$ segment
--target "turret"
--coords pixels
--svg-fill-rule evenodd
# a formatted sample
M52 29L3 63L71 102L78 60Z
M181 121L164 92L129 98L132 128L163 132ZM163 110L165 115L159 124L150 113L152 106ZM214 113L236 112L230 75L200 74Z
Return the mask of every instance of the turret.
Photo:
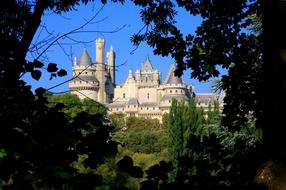
M96 40L96 69L97 74L96 74L99 81L99 88L98 97L98 101L102 103L106 103L106 99L105 84L105 68L104 55L104 51L105 43L104 39L100 38L99 38L97 39Z
M133 77L132 70L130 69L129 68L128 79L132 79Z
M73 61L73 65L76 66L77 64L77 57L75 56Z
M101 38L97 38L99 39L96 39L96 62L100 64L104 64L104 54L105 44L105 40Z
M135 77L138 82L140 79L140 74L141 76L140 71L140 70L137 69L135 73Z
M109 51L108 54L108 63L109 71L111 78L112 83L115 87L115 53L112 46L111 46Z

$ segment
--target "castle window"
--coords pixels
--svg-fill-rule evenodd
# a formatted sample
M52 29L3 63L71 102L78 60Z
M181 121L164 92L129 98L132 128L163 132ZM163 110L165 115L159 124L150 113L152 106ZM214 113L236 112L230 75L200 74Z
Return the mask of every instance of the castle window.
M87 74L87 72L84 73Z
M170 90L170 93L172 93L172 90Z
M128 107L129 108L130 108L129 104Z
M147 110L149 110L149 107L147 107Z
M169 103L171 103L171 100L169 100Z
M82 82L83 81L80 81L80 85Z
M155 110L155 107L153 107L153 110Z
M125 93L123 93L123 98L125 98Z
M147 93L147 99L151 98L149 97L149 93Z
M118 111L118 108L116 108L116 111Z
M137 105L134 105L134 109L136 106Z
M92 72L92 76L94 73L95 72Z
M141 111L143 109L141 106Z
M88 84L88 81L86 81L86 84Z
M175 90L175 94L176 93L179 91Z

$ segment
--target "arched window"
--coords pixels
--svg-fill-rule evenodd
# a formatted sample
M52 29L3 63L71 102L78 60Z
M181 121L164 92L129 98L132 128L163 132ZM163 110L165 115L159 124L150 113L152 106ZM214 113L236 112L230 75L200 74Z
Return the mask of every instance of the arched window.
M172 93L172 90L170 90L170 93Z

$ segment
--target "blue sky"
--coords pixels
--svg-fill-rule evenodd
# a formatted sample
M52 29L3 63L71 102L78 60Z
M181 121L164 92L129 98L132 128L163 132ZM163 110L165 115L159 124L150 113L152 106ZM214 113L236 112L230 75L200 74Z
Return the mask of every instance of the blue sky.
M61 47L57 44L50 47L45 55L50 59L44 61L47 63L50 62L57 63L59 68L63 68L68 72L68 76L50 80L47 72L43 70L43 77L38 81L31 79L28 74L23 76L23 79L35 89L39 87L49 88L71 78L72 76L72 66L71 57L77 56L78 58L81 55L83 48L86 48L93 60L95 60L95 39L99 37L105 38L106 42L105 50L109 50L111 44L116 52L116 65L126 64L116 68L116 83L119 84L125 81L127 77L129 68L134 71L140 67L148 55L154 67L160 70L164 80L171 64L174 63L171 57L154 56L152 48L143 43L131 54L135 47L130 41L130 37L134 34L138 32L143 25L139 16L140 9L128 1L123 5L110 3L106 4L92 23L84 27L83 31L102 31L109 32L118 29L125 25L123 29L115 33L83 32L70 35L68 36L79 41L89 41L90 43L69 44L72 42L66 38L59 41ZM95 13L103 6L97 2L86 5L81 5L77 7L77 11L72 11L62 15L58 15L51 13L47 13L42 19L42 24L46 25L47 30L55 35L60 35L70 31L80 26L95 15ZM201 21L201 17L192 17L187 12L182 9L178 9L178 14L176 18L178 26L184 34L189 33L193 33ZM190 73L187 69L182 77L185 82L195 85L195 92L211 92L211 82L200 82L190 78ZM46 30L40 28L37 33L33 41L34 43L40 41L49 35ZM53 89L52 92L59 92L68 91L68 83ZM29 53L28 59L33 60L34 53Z

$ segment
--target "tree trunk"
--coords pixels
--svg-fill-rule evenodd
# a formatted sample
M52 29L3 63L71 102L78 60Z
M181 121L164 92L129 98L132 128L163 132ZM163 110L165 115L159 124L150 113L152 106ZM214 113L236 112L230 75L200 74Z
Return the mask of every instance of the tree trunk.
M263 0L264 17L263 20L263 32L264 54L264 69L265 75L264 96L264 118L262 119L263 135L263 142L264 152L266 156L266 160L264 165L259 172L258 178L263 181L264 180L263 184L269 187L267 189L278 189L285 188L286 183L285 179L286 175L285 165L286 161L286 133L284 133L286 125L285 119L286 117L285 113L286 105L286 27L284 26L286 22L286 0Z

